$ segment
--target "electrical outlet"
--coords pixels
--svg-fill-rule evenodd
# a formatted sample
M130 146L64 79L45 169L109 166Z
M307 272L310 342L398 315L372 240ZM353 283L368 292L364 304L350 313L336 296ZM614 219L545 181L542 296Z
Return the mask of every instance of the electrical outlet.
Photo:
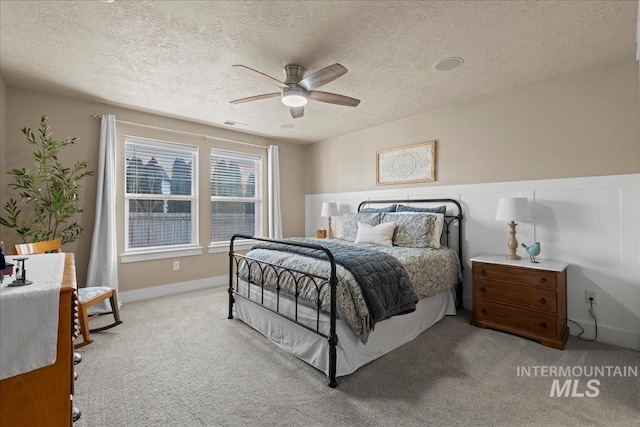
M174 261L173 264L173 270L176 271L180 270L180 261Z
M591 297L593 301L592 301L594 305L597 304L597 300L596 291L590 290L585 290L585 302L588 304L590 304L590 299Z

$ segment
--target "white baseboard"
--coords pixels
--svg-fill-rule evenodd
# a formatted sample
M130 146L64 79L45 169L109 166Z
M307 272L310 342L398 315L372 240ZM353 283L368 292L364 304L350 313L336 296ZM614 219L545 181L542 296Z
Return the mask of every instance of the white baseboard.
M172 284L123 292L118 292L118 296L119 302L126 303L154 298L174 294L219 286L224 286L228 285L228 278L227 274L222 276L219 276Z

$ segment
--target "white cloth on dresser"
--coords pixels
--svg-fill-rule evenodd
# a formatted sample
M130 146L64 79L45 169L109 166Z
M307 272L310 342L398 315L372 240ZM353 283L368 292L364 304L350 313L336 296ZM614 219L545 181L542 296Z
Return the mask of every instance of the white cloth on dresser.
M0 286L0 380L53 364L57 355L58 322L60 290L64 271L65 253L25 255L26 278L34 284L17 287L8 287L16 278L16 272L11 276L5 276ZM16 258L7 256L7 261L17 265Z

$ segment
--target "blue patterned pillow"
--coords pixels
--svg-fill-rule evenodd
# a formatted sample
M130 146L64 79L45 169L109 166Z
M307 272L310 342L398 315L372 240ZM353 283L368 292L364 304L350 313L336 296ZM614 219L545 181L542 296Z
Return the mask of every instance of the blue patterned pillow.
M446 205L438 206L439 207L425 208L408 206L399 204L396 210L398 212L424 212L435 213L446 214Z
M391 222L395 222L396 226L393 238L393 245L396 246L422 248L428 247L437 248L441 247L440 240L444 219L444 214L424 213L385 213L382 219L382 223Z
M373 213L348 213L343 215L342 220L342 239L351 241L355 241L358 229L357 224L359 222L365 223L374 226L380 224L383 213Z
M395 212L396 210L397 204L393 204L388 206L380 208L364 208L359 211L361 213L365 213L378 212L382 213L389 212Z

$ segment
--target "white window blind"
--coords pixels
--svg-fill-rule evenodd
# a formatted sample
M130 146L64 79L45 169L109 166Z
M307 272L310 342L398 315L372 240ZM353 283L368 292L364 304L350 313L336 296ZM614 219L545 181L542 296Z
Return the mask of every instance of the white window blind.
M126 158L125 177L126 186L125 195L126 252L163 250L171 248L192 247L198 245L198 215L197 202L198 176L197 167L198 152L197 147L181 144L157 141L126 136L125 141L125 154Z
M262 185L262 166L263 160L262 156L222 150L212 149L210 162L211 176L211 246L227 244L234 233L243 233L262 237L263 214Z

